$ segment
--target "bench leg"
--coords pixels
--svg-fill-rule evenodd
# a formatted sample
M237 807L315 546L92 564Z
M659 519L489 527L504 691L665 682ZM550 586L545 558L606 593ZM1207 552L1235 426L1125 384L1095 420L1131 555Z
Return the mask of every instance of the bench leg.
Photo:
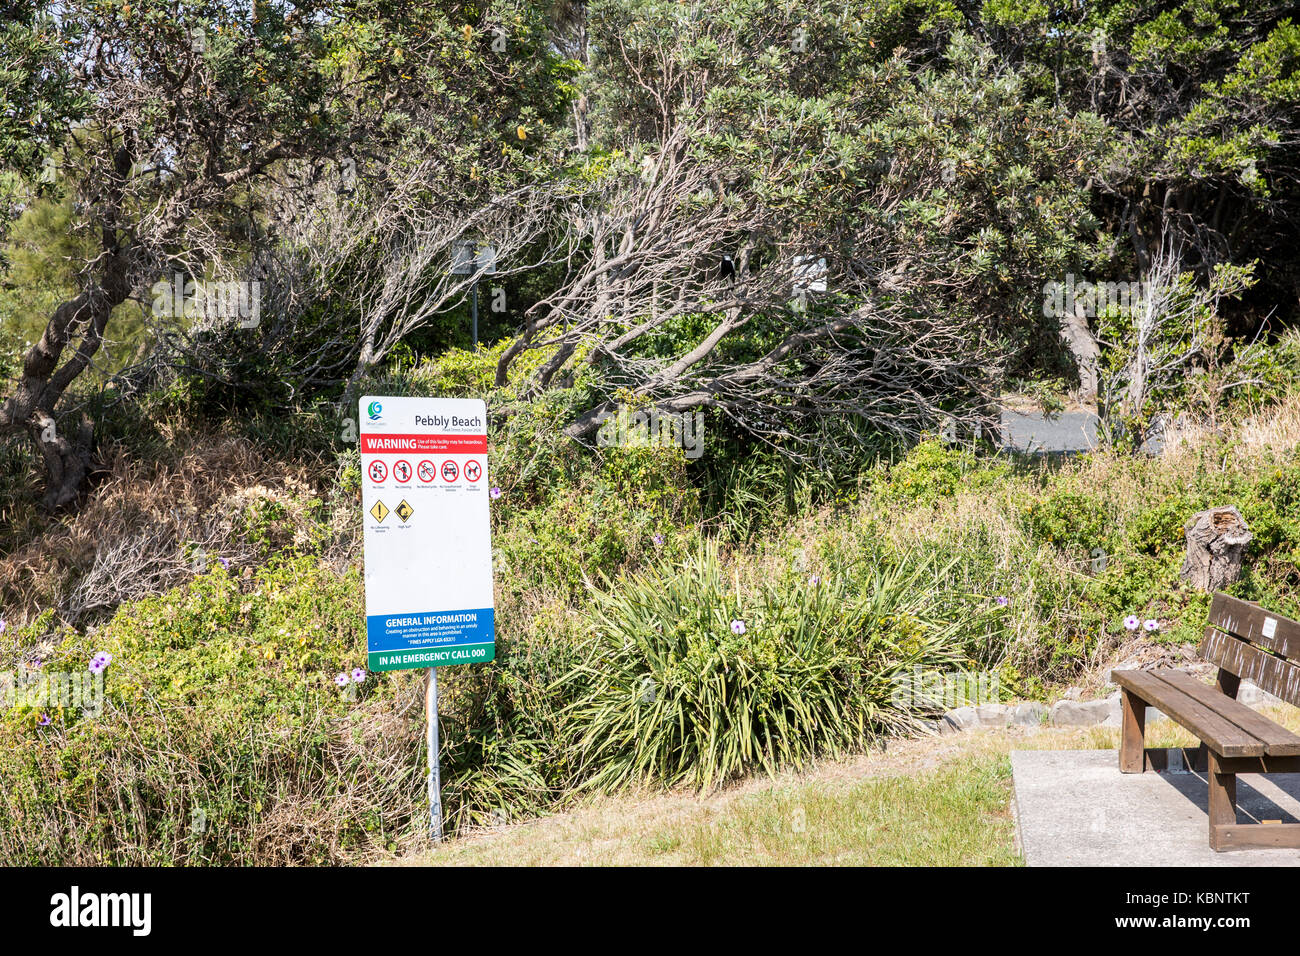
M1122 689L1121 694L1122 715L1121 719L1120 770L1124 773L1141 773L1144 769L1144 733L1146 702L1127 689Z
M1220 756L1210 749L1208 753L1208 768L1207 777L1209 789L1209 843L1212 850L1221 851L1229 848L1231 842L1223 828L1235 827L1236 821L1236 774L1220 772Z

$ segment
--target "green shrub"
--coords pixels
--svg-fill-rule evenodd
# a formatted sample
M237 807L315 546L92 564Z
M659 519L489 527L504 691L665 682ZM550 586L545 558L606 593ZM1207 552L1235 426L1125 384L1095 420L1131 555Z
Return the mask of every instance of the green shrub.
M1100 547L1106 551L1113 540L1116 516L1109 503L1102 498L1067 490L1053 490L1041 499L1031 503L1024 513L1025 525L1029 535L1063 549L1071 548L1088 552Z
M894 569L861 576L843 572L814 582L805 576L788 576L747 593L725 576L715 548L708 546L676 568L649 570L597 594L590 639L582 664L564 679L583 688L570 710L580 786L608 789L642 781L710 787L747 772L800 764L817 755L839 753L910 725L913 714L895 701L900 678L914 668L952 667L960 661L956 628L929 621L922 573Z
M299 558L245 580L216 567L185 587L126 606L99 631L65 634L43 668L52 672L84 671L94 652L109 652L102 714L87 717L78 708L46 708L49 726L38 725L39 713L13 709L0 718L0 859L6 865L95 864L135 865L335 863L394 844L409 826L419 790L421 722L401 696L403 682L371 678L340 691L333 676L364 664L360 574L338 577Z

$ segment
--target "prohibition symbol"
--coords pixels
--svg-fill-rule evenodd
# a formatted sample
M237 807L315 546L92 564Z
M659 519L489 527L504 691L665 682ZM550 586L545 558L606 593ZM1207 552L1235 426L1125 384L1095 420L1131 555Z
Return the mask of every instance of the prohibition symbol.
M393 474L396 482L401 483L409 482L411 475L411 465L405 460L397 460L393 466Z
M447 482L455 482L459 475L459 469L457 465L454 461L448 460L443 463L441 470L442 478Z
M478 481L481 476L481 467L479 463L475 461L468 461L464 467L464 474L467 481L474 482Z
M434 464L428 460L422 460L417 467L417 475L422 482L430 483L434 481L436 477L436 470Z
M387 467L382 461L376 460L369 465L368 473L372 481L376 483L381 483L385 481L387 477Z

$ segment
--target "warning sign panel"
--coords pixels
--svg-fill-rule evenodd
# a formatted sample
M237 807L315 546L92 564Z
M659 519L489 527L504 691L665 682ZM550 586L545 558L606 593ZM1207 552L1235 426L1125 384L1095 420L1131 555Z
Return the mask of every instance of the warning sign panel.
M486 404L478 400L365 396L360 399L361 446L365 521L365 582L369 669L378 671L492 661L495 655L494 615L488 493L479 479L487 470Z

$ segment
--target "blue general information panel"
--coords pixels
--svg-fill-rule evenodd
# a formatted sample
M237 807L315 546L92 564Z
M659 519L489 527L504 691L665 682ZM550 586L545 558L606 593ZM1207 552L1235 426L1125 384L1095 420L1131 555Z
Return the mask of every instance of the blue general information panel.
M366 396L359 403L367 617L368 667L378 671L492 661L495 653L485 403L474 400Z
M430 612L412 615L367 615L367 627L369 669L377 671L491 661L494 657L494 609L488 608L447 612Z

